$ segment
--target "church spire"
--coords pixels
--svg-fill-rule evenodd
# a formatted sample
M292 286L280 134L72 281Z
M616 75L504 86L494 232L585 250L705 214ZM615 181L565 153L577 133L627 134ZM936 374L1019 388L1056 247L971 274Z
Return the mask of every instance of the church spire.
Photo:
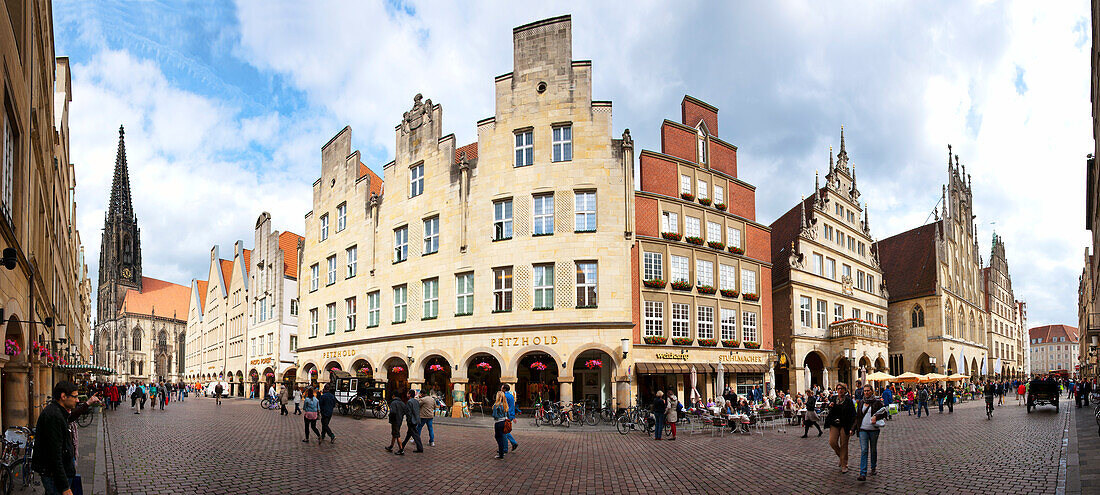
M842 124L841 129L841 136L840 149L837 155L837 168L842 171L846 174L848 173L848 155L846 151L844 133L844 128Z
M125 217L131 217L133 212L127 164L126 159L124 139L124 128L120 124L118 145L109 208L109 215L121 214Z

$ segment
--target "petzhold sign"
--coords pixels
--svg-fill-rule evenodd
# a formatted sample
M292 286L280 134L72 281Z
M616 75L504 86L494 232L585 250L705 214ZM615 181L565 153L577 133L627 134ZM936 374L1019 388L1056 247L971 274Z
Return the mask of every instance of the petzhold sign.
M256 359L250 361L250 365L256 365L270 363L273 359L269 357L268 358Z
M329 351L322 354L322 359L334 358L339 357L350 357L356 355L356 349L344 349L340 350Z
M558 343L557 336L538 336L534 337L512 337L490 338L490 347L526 346L529 345L554 345Z

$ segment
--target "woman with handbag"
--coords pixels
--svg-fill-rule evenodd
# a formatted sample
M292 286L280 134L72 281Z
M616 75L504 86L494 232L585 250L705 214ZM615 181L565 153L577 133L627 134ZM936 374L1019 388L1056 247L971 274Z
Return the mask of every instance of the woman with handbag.
M667 402L665 418L667 423L670 427L670 436L667 440L675 440L677 428L676 427L678 419L678 410L680 405L676 396L674 390L670 389L667 398Z
M807 438L809 429L811 427L815 427L818 431L819 438L823 433L823 432L818 422L820 418L816 412L816 404L817 400L814 394L809 390L807 390L807 399L805 405L805 412L803 416L804 435L800 438Z
M494 433L498 448L496 459L504 459L504 455L506 451L506 444L505 435L511 431L511 422L508 418L508 407L506 397L504 391L498 391L492 410L492 415L495 421L494 428Z
M857 408L859 427L858 433L861 451L860 460L860 474L857 481L866 481L868 463L868 453L870 457L870 474L875 476L877 464L877 442L880 430L885 424L886 409L881 401L872 394L868 385L864 390L865 399L860 401Z
M838 457L841 473L848 473L848 443L854 428L853 424L857 413L846 384L840 383L836 387L836 393L824 424L830 429L829 444Z
M313 388L306 389L306 396L303 400L305 438L301 441L308 444L309 440L310 428L319 439L319 444L323 439L317 427L317 421L319 417L320 406L319 401L315 396Z

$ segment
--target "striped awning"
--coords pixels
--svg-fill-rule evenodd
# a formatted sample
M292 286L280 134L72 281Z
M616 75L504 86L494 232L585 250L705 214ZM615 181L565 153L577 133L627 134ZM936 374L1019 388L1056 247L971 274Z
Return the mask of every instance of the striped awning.
M716 373L717 369L716 365L707 363L689 363L675 362L669 363L663 362L649 363L642 362L634 364L638 374L669 374L690 373L693 366L697 373Z

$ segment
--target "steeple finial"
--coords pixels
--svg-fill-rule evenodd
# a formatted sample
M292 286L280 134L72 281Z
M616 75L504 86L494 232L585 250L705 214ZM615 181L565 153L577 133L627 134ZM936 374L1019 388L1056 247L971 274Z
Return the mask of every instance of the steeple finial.
M947 145L948 149L948 161L949 171L950 171L952 164L952 157L953 155L952 150L952 146L953 145L949 144Z
M846 154L845 146L844 127L845 126L841 125L841 133L840 138L841 142L840 147L840 154Z
M801 195L799 204L800 212L800 228L804 229L808 225L806 220L805 207L805 197Z
M841 140L840 149L837 155L837 167L841 170L847 173L847 168L848 156L846 151L844 133L843 124L841 127Z
M124 139L124 127L120 125L119 132L119 138L116 157L109 209L110 214L120 213L124 216L129 217L133 213L132 205Z
M819 174L815 169L815 175L814 198L814 204L816 208L823 208L822 199L820 193L819 178Z
M834 171L834 160L833 149L830 144L829 151L829 167L827 175L827 178L829 178L833 175Z

